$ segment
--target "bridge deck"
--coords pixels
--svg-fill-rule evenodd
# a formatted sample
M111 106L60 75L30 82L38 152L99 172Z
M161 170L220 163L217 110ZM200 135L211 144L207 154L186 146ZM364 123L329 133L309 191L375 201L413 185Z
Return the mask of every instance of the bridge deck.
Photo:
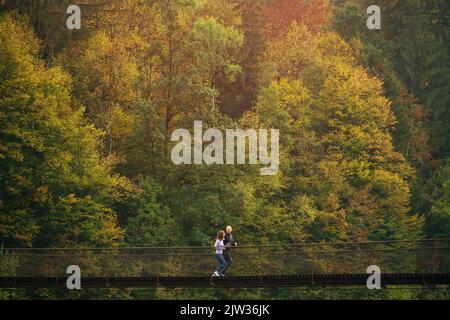
M85 277L81 279L81 284L82 288L128 288L151 287L270 287L295 287L318 286L365 286L369 274L306 274L304 275L276 276L277 275L254 276L204 277L99 277ZM390 285L450 285L450 273L399 273L395 274L381 274L381 282L383 286ZM0 277L0 288L66 288L66 277Z

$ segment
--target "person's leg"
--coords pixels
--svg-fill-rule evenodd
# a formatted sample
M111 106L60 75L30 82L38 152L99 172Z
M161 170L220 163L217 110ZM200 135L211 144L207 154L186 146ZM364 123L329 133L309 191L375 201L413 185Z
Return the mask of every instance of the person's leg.
M218 254L216 254L215 257L218 263L217 267L216 267L215 271L220 272L220 271L222 268L222 255Z
M227 264L223 256L223 253L222 255L218 255L220 263L220 269L217 271L220 273L222 273L222 271L226 266Z
M226 265L222 271L222 272L224 275L226 271L233 262L233 260L230 254L228 253L224 253L223 255L226 262Z
M223 256L226 263L225 267L222 270L222 272L224 275L228 267L229 261L229 255L226 253L224 253Z
M222 255L216 254L215 255L215 259L217 260L218 264L216 267L214 272L212 276L220 276L220 271L222 268Z

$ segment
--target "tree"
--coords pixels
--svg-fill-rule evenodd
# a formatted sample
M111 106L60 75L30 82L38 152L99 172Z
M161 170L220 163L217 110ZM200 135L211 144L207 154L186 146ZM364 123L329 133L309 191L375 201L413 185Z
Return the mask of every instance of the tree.
M179 243L182 236L181 230L169 212L169 208L158 205L157 197L160 192L160 187L150 179L145 179L140 182L140 186L142 191L139 197L138 207L136 216L129 219L126 228L126 242L131 246L166 246L175 245Z
M450 166L448 163L434 175L434 192L429 197L431 204L430 213L426 221L425 229L428 237L438 237L447 238L450 234Z
M331 10L328 3L322 0L309 1L303 0L271 0L264 8L264 12L267 22L268 39L275 39L284 35L294 21L300 25L304 25L311 31L315 33L319 31L330 22L331 16Z
M191 44L195 59L196 73L198 74L199 80L209 87L214 90L218 80L225 77L232 80L234 79L241 69L239 65L234 60L236 50L242 46L243 38L241 34L235 29L231 27L226 27L217 22L214 18L205 19L201 18L194 23L192 31L192 40Z
M250 110L256 99L258 87L261 83L261 79L264 72L263 58L263 54L266 44L266 38L264 28L264 18L262 1L258 0L236 0L235 10L240 13L241 21L240 30L244 36L244 42L240 54L240 64L242 71L238 77L235 86L226 88L222 95L221 100L224 104L223 111L228 115L237 118L242 115L245 111Z
M363 68L355 66L357 59L356 52L334 33L319 34L313 37L310 32L294 23L286 36L273 44L268 51L280 80L261 91L255 112L256 123L261 123L268 127L279 127L286 148L283 153L287 164L282 167L285 202L287 208L294 206L287 204L299 198L311 208L313 222L306 225L310 239L317 241L324 239L331 240L356 240L401 238L418 232L421 224L417 217L409 217L410 185L414 177L414 172L403 156L393 149L391 132L395 122L389 100L383 97L382 83L377 79L368 75Z
M130 42L123 38L109 35L100 30L96 35L90 38L72 68L77 85L75 89L78 98L87 108L88 114L97 126L106 132L105 148L104 153L109 155L113 154L115 142L125 139L130 133L129 129L132 122L130 115L133 99L137 98L134 86L137 76L137 68L129 51Z
M121 237L121 232L116 223L113 212L107 206L113 202L110 193L123 181L111 175L108 168L101 160L97 151L99 138L103 135L91 125L86 124L83 118L84 109L74 104L71 97L71 78L59 68L46 68L37 55L38 47L36 38L21 20L14 19L11 15L1 15L0 20L0 65L1 71L0 94L1 149L0 158L1 175L0 184L1 236L5 246L38 246L77 245L77 240L84 245L115 245ZM80 225L80 232L74 235L68 234L66 239L67 225L58 223L65 218L72 221L78 221L89 218L92 223Z
M346 39L361 49L360 61L369 66L371 73L384 80L384 93L393 101L392 109L395 113L397 121L394 137L395 147L417 168L418 176L413 188L412 213L428 216L433 202L430 196L439 185L434 185L433 173L447 156L448 123L446 113L449 103L449 62L448 47L445 40L448 34L448 24L445 18L448 13L448 6L439 0L426 1L380 1L379 4L382 9L382 29L377 31L369 30L364 26L364 10L372 2L364 0L338 1L333 26Z

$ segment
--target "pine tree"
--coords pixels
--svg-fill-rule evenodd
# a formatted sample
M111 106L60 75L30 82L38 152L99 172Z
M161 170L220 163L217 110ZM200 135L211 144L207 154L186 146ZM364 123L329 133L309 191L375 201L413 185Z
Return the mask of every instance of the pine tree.
M255 102L263 68L262 61L266 43L265 26L263 8L263 4L261 0L237 0L235 8L240 14L242 22L240 28L244 36L244 43L240 55L241 59L240 64L242 71L237 78L236 86L229 91L223 93L221 99L224 103L223 112L234 117L238 117L251 108Z

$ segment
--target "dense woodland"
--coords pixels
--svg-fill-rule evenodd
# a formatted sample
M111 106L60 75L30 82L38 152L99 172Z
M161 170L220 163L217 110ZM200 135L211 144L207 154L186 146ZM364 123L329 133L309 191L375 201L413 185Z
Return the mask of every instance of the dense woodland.
M368 30L366 9L374 0L77 0L81 8L82 30L66 29L68 0L0 0L0 244L5 247L82 247L210 245L218 230L231 223L240 244L327 242L450 237L450 2L445 0L376 0L382 11L382 30ZM173 165L170 158L172 130L193 127L194 120L202 120L206 128L278 128L280 132L280 170L276 176L260 176L258 167L247 165ZM101 297L147 297L141 291L114 292L96 293ZM269 297L274 294L261 290L232 294L236 297ZM302 297L288 290L277 294L280 298ZM176 293L152 292L152 297L173 297ZM200 291L192 294L208 297L227 295ZM48 291L26 294L53 297Z

